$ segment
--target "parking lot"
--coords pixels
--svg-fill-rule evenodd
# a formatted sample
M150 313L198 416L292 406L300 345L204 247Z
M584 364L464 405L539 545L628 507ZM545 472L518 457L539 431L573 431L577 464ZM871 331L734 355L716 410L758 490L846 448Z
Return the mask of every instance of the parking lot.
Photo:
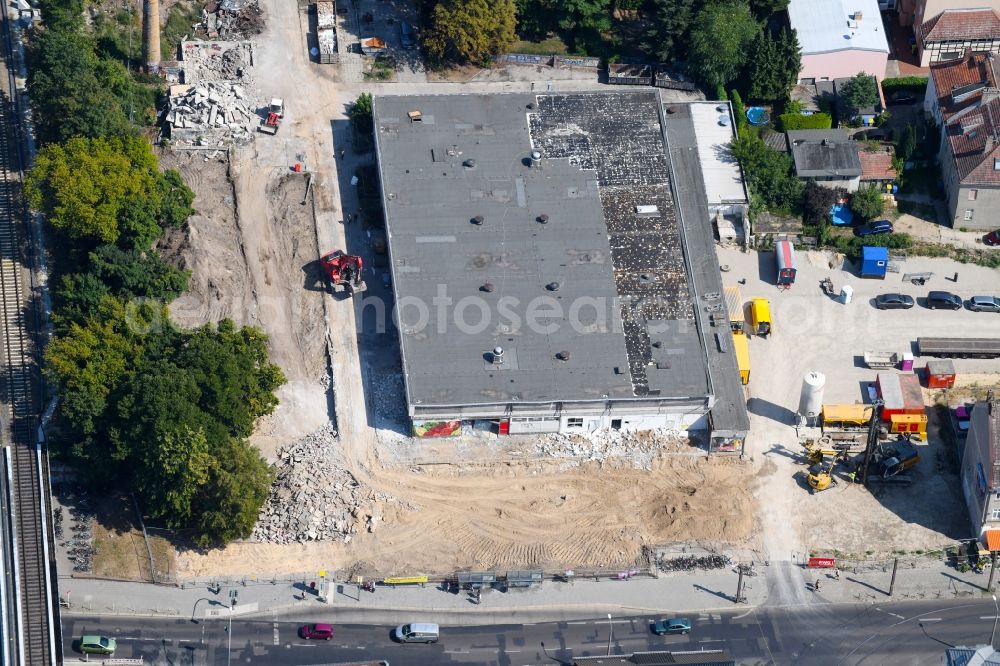
M774 333L766 339L751 339L750 409L752 426L749 448L760 471L757 493L761 501L765 548L776 558L818 549L837 550L858 555L933 549L965 536L969 528L958 479L952 474L931 414L931 432L910 487L886 487L875 493L843 483L827 491L811 495L801 476L798 439L793 424L804 374L813 370L826 376L824 403L837 404L867 401L867 387L877 373L863 365L862 356L866 350L914 352L917 336L1000 337L1000 314L925 309L924 300L929 290L948 290L964 298L982 294L1000 295L1000 272L943 259L912 258L899 264L900 273L890 273L885 280L861 280L849 264L846 269L827 252L799 252L797 282L786 292L775 287L774 253L720 250L720 262L731 268L723 277L727 286L740 286L744 302L759 295L771 300ZM872 306L875 296L891 291L910 295L918 303L912 309L881 311ZM1000 360L955 359L957 373L990 376L1000 373ZM838 294L846 283L854 289L853 301L846 305L823 294L818 283L829 276ZM923 288L901 280L902 273L931 272L935 273ZM916 356L915 369L922 369L926 360ZM950 281L957 271L958 282Z

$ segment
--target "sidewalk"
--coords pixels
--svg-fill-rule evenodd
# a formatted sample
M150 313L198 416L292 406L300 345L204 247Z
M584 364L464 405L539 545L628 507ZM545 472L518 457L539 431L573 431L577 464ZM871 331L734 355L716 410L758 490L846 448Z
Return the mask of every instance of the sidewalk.
M203 587L182 588L86 579L60 578L59 587L63 610L81 614L151 616L198 618L227 616L231 589L239 590L234 615L301 616L329 613L340 621L405 612L412 621L426 615L460 617L463 625L494 623L498 617L543 620L589 619L609 613L623 615L664 614L715 611L761 606L818 605L834 603L880 603L888 601L984 596L989 572L962 574L933 562L923 567L900 562L892 598L888 596L892 572L891 564L866 571L842 570L838 580L833 570L808 570L785 562L758 568L759 575L745 578L746 604L733 603L738 577L733 570L666 574L657 579L640 577L627 581L607 580L579 580L569 583L547 581L538 588L511 591L485 590L479 604L464 590L457 594L445 591L436 585L388 587L379 585L373 593L360 591L356 585L333 583L327 604L308 591L303 595L302 584L246 584L222 582L218 593ZM819 591L813 590L817 579L821 582Z

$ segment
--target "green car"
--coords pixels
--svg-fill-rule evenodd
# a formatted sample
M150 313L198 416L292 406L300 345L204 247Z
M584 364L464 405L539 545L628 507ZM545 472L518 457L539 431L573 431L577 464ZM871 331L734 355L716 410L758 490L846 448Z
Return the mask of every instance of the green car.
M94 635L86 635L81 637L80 644L80 652L87 654L93 654L112 655L116 648L116 639L107 637Z
M680 634L684 635L689 633L691 629L691 621L685 618L673 618L669 619L661 619L654 622L652 626L652 631L657 635L661 636L665 635Z

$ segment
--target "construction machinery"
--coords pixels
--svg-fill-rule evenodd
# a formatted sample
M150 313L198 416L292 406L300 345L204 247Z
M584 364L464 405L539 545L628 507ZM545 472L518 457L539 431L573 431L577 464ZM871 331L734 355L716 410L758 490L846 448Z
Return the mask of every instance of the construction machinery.
M283 100L279 98L273 98L267 110L267 114L265 118L257 128L260 132L272 135L278 134L277 133L283 118Z
M901 439L890 445L884 445L880 447L877 471L884 480L893 477L916 465L920 459L919 453L915 446L905 439Z
M363 263L362 258L358 256L345 254L343 251L337 250L322 256L320 262L333 291L339 286L343 287L346 293L353 296L366 290L367 286L362 277Z
M833 470L837 463L837 458L819 455L818 460L808 468L807 475L807 480L812 492L817 492L825 490L837 483L833 475ZM811 461L814 456L810 456Z

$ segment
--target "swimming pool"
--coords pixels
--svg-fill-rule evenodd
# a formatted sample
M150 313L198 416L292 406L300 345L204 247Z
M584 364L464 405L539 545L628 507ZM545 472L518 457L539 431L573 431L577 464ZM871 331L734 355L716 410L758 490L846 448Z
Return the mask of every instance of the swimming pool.
M832 219L832 223L839 226L850 225L853 220L853 213L846 204L836 204L831 208L830 213Z
M751 125L758 126L767 124L769 121L769 115L767 111L764 107L758 107L756 106L747 108L745 114Z

